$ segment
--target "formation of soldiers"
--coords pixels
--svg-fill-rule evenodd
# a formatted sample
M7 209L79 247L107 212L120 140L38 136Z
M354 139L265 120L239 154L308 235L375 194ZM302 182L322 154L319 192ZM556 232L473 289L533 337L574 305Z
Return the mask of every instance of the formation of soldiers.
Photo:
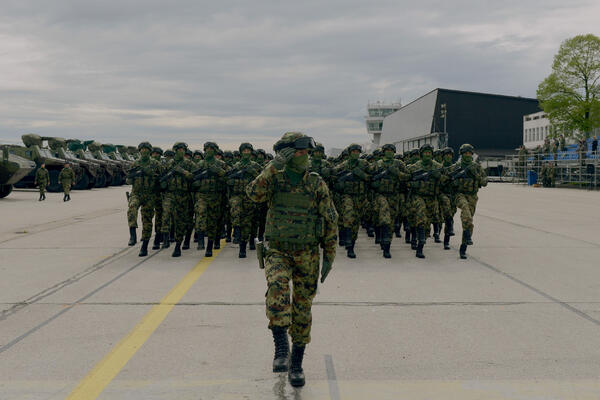
M460 146L460 159L455 161L453 148L434 150L429 143L400 155L393 144L387 144L370 154L365 154L359 144L350 144L338 158L327 158L320 142L314 148L310 150L308 170L319 174L327 184L339 216L338 227L338 246L345 248L347 257L356 259L355 244L361 227L380 245L383 257L391 258L390 250L393 237L401 238L403 230L406 244L410 244L417 258L425 258L424 249L428 237L433 236L434 243L443 243L444 249L450 250L450 239L454 234L453 217L460 208L463 231L459 255L465 259L467 246L472 244L473 220L479 188L487 185L487 177L480 165L473 160L474 148L468 144ZM189 150L185 143L179 142L166 152L143 141L138 147L141 156L129 171L128 183L134 185L129 201L130 246L137 244L137 213L141 209L143 229L140 256L147 255L154 220L154 249L167 248L174 242L173 257L181 256L181 250L189 249L192 236L198 250L205 250L205 256L212 256L213 249L219 249L222 239L239 245L239 258L245 258L247 249L255 250L257 241L264 241L268 207L266 203L255 203L247 195L246 188L274 157L249 143L242 143L236 152L222 151L214 141L205 143L203 152Z
M219 249L221 239L239 244L239 258L246 257L246 247L257 251L260 268L264 268L267 285L266 312L274 342L273 372L288 372L288 379L293 386L304 386L305 380L302 364L306 346L311 341L312 305L320 278L322 284L331 271L338 245L344 247L349 258L357 258L354 249L360 226L380 245L385 258L391 258L390 249L393 236L400 237L403 226L406 239L419 259L424 257L423 249L431 230L436 243L441 243L440 236L443 229L445 250L449 250L450 237L454 235L453 217L460 208L463 231L459 257L466 258L466 247L472 244L473 222L479 188L487 185L487 178L482 168L473 160L474 148L467 143L460 147L460 159L455 163L452 148L435 151L428 143L404 155L397 155L395 145L387 144L372 154L364 155L360 145L352 144L336 159L327 159L322 145L300 132L288 132L274 145L275 157L247 143L242 143L236 152L223 152L215 142L204 143L204 152L190 151L185 143L179 142L165 152L145 141L138 146L141 157L133 165L128 174L128 183L132 185L128 211L131 246L136 244L137 212L141 208L143 228L140 256L146 256L152 232L152 219L155 218L155 238L153 249L166 248L174 241L173 257L181 256L181 250L189 249L193 234L199 250L205 250L205 256L210 257L214 248ZM290 353L288 334L293 341Z

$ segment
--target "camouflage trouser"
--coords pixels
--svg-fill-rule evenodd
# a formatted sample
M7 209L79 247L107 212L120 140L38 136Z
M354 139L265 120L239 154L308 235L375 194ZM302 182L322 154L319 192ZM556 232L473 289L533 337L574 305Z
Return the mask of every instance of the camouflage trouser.
M164 193L163 202L163 219L161 229L163 233L168 235L171 226L170 222L172 217L174 226L175 240L182 243L185 233L191 230L192 222L187 216L190 214L189 209L191 206L190 193L183 191L179 191L177 192L168 192Z
M275 326L290 327L289 332L293 343L300 344L308 344L311 339L310 334L312 322L311 308L313 299L316 294L319 274L319 250L316 246L308 250L285 252L273 249L267 249L265 259L265 273L267 282L266 303L266 314L269 321L269 329ZM293 290L290 301L290 279L293 283Z
M337 192L333 192L332 199L335 208L338 213L338 215L340 215L341 205L341 201L342 195ZM342 222L340 217L338 220L338 232L343 227Z
M68 180L64 180L61 182L61 186L62 184L64 194L69 195L70 193L71 188L72 184L72 181Z
M398 217L402 220L408 217L408 211L409 209L407 200L408 196L406 193L399 193L397 194L398 198Z
M256 207L254 203L244 194L233 195L229 200L232 224L241 228L241 234L240 241L248 242L251 237L251 231Z
M378 220L379 215L377 197L377 193L369 193L365 198L364 210L361 214L360 220L365 222L369 225L373 226L375 225L379 225Z
M152 193L132 193L129 198L127 214L129 227L138 228L137 220L138 210L141 206L142 227L142 240L149 240L152 233L152 221L154 214L154 210L156 202L156 195Z
M439 205L436 196L426 196L412 195L412 214L408 216L411 227L424 227L427 233L429 232L431 224L439 222Z
M212 239L220 238L220 232L222 213L222 197L221 193L203 193L197 192L195 195L194 209L195 213L195 227L196 231L204 233L207 238Z
M362 196L351 195L343 194L341 200L340 216L342 223L342 227L351 229L352 233L352 240L355 241L357 237L358 232L362 215L365 211L366 199Z
M477 194L470 194L458 193L456 196L456 206L462 211L460 216L462 224L463 230L469 230L473 235L473 230L474 226L473 221L473 217L475 213L478 198Z
M155 207L154 206L155 222L154 220L155 226L155 232L157 233L162 232L162 228L163 208L163 202L162 197L164 196L160 193L159 192L156 196Z
M442 193L439 196L439 202L440 208L441 218L444 222L448 218L453 218L457 211L454 196L450 194Z
M254 238L258 231L259 236L264 232L266 223L266 216L268 209L268 205L265 201L265 203L255 203L255 212L253 221L252 232L252 238Z
M46 181L39 181L38 183L39 187L39 191L40 195L44 195L46 191L48 184L48 182Z
M381 237L382 243L391 243L396 219L399 215L399 205L400 203L399 194L378 194L375 200L377 213L377 226L388 226L387 235Z

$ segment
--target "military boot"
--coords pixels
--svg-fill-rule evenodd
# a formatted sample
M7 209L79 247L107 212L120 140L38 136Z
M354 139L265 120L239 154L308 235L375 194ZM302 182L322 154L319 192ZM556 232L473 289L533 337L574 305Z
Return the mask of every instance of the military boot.
M191 233L192 235L191 231L186 233L183 244L182 249L185 250L189 249L190 247Z
M411 242L411 232L410 228L405 227L405 242L406 244L410 244Z
M198 231L197 233L198 239L197 250L201 250L205 249L204 232Z
M147 256L148 252L148 248L149 240L142 240L142 245L140 249L139 256L142 257Z
M226 227L226 235L225 237L226 243L231 243L232 241L232 228L230 224L229 223Z
M181 242L177 241L175 243L175 247L172 254L172 257L180 257L181 255Z
M271 329L272 333L275 347L273 365L273 372L288 372L288 363L289 347L287 329L283 327L275 326Z
M40 193L38 201L42 201L43 199L43 194Z
M213 249L213 241L212 239L208 239L206 247L205 256L206 257L212 257L213 253L212 251Z
M130 227L129 230L130 234L130 238L128 244L128 246L134 246L137 242L136 228L134 227Z
M154 238L152 249L154 250L158 250L160 248L161 240L161 233L157 232L156 231Z
M238 244L240 243L241 233L241 227L239 226L235 226L233 229L233 242L234 244Z
M196 243L198 242L198 233L199 232L195 231L193 237L193 242Z
M465 244L461 244L459 251L460 258L463 259L467 259L466 251L467 247L467 245Z
M435 244L436 243L441 243L440 236L441 226L439 223L435 223L433 224L434 230L433 236Z
M66 202L67 200L67 196L65 193L63 197L63 202Z
M366 228L368 237L376 237L376 243L378 243L377 240L377 235L376 230L377 228L374 229L371 225L368 225Z
M46 195L44 194L42 194L42 201L45 200L46 200Z
M255 238L253 237L252 236L249 240L249 250L256 250L255 242Z
M425 258L425 255L423 254L423 250L425 243L426 240L425 235L425 228L423 227L417 227L418 242L416 250L416 254L415 254L417 258Z
M239 246L239 258L246 258L246 248L247 242L243 241L240 241Z
M67 201L70 201L71 199L70 194L67 194Z
M473 245L472 239L471 236L471 232L468 230L464 230L463 233L463 242L467 244L468 245Z
M292 351L290 359L290 363L288 377L290 384L294 387L300 387L305 385L305 378L302 367L302 363L305 349L305 345L299 345L294 343L292 347Z
M453 218L446 218L445 221L445 232L450 236L455 236L455 234L453 228Z
M416 250L417 248L417 228L415 227L413 228L411 228L411 248L412 250Z
M402 237L401 232L401 228L399 224L394 226L396 227L395 228L394 233L396 237L396 238L400 238Z
M376 226L374 230L375 232L375 244L381 244L381 227Z
M218 238L215 238L213 241L213 248L216 250L220 249L220 240L222 239Z
M381 228L380 226L381 242L381 247L383 251L383 257L386 258L391 258L390 250L391 242L391 233L389 230L388 226L382 226Z
M450 250L450 246L449 244L450 240L450 236L446 233L444 236L443 247L444 245L444 250Z
M162 249L165 249L170 247L170 242L169 235L168 233L164 233L161 235L163 240Z
M352 241L349 243L351 244L346 246L347 253L347 257L352 259L356 258L356 255L354 251L355 242L353 241Z

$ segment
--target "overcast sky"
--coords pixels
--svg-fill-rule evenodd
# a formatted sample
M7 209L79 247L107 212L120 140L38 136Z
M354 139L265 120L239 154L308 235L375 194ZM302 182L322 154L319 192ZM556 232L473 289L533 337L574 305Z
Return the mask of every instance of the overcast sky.
M112 1L2 1L0 13L0 142L19 142L22 133L96 140L110 143L136 144L145 139L165 148L180 140L200 149L206 140L217 141L223 148L232 149L245 140L268 149L287 130L301 130L329 147L368 142L364 120L367 102L380 100L408 102L437 87L534 97L538 83L549 73L552 60L562 40L584 32L599 35L600 2L596 0L494 1L356 1L352 0L286 1Z

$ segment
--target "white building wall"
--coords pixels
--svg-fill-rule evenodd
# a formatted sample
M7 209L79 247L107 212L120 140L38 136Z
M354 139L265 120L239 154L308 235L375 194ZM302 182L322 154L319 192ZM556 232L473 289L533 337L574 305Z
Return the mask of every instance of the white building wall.
M532 149L538 146L542 146L546 137L547 137L551 134L552 130L550 122L543 111L523 116L523 143L526 148Z
M394 113L384 118L382 132L380 142L381 145L388 143L396 144L404 140L430 134L433 120L438 91L433 89L433 91L403 107Z

